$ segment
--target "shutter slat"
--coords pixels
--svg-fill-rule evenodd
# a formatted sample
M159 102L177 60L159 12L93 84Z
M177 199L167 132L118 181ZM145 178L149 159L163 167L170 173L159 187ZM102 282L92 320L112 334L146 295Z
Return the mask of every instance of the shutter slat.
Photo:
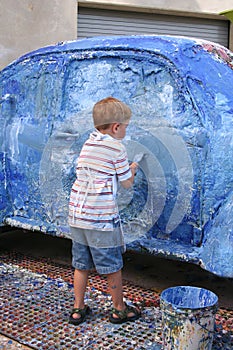
M191 18L175 16L149 14L134 12L117 11L96 9L79 7L78 18L78 38L107 35L123 35L146 34L169 35L177 35L193 37L212 41L228 47L228 21L216 20L211 19Z

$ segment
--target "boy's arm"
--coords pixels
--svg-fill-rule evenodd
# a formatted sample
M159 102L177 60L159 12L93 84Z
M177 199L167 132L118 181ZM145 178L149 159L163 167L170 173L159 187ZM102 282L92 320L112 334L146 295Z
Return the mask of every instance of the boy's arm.
M131 173L132 173L131 177L129 179L122 181L120 181L120 185L121 184L123 188L130 188L133 184L135 175L138 168L138 163L134 162L130 164Z

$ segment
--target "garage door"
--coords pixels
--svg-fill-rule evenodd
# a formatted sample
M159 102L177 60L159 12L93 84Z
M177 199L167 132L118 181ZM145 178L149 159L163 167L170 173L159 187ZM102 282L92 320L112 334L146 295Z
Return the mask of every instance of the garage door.
M186 17L163 15L143 13L97 9L79 7L78 14L78 38L82 38L89 37L107 35L130 35L145 34L168 35L177 35L193 37L204 39L218 43L224 46L228 47L228 43L229 29L228 22L229 21Z

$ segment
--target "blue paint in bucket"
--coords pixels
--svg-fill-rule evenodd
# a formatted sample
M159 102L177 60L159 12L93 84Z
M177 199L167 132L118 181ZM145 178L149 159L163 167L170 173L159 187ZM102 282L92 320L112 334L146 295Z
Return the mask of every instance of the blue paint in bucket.
M162 312L163 332L163 347L167 350L171 349L188 350L211 350L212 346L214 329L215 316L218 305L218 297L212 292L206 289L202 288L187 286L178 286L166 289L161 293L160 304Z

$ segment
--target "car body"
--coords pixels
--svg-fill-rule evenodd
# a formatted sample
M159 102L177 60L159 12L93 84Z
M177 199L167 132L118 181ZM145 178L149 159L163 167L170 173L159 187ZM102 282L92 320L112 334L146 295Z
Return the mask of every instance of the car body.
M119 98L129 105L133 114L124 142L131 162L138 157L140 168L131 191L120 190L118 198L127 249L197 264L218 276L233 277L233 262L232 203L233 193L232 189L233 169L232 165L233 145L232 131L233 123L233 54L227 49L214 43L198 39L170 36L115 36L109 37L98 37L73 41L42 48L21 57L0 72L1 112L0 116L1 160L1 214L0 221L2 226L6 225L39 231L61 237L70 238L67 215L70 188L75 178L75 164L83 143L93 128L92 119L92 108L95 102L108 96Z

